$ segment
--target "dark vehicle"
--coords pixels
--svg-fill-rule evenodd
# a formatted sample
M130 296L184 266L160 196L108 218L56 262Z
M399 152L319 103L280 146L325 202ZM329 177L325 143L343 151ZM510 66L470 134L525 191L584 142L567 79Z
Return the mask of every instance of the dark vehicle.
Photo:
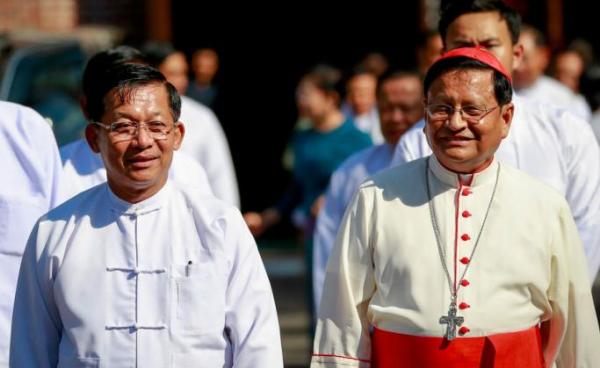
M4 45L0 62L0 99L25 105L31 107L50 120L59 146L81 138L86 122L79 106L80 86L83 69L87 58L77 41L66 41L62 40L14 45Z

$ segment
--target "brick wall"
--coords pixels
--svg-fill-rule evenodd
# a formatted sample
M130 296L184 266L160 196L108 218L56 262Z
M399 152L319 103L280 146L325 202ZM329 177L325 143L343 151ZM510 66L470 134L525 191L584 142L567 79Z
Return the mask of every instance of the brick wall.
M76 0L0 0L0 32L10 30L21 28L31 28L46 31L67 31L72 29L78 24L78 9Z

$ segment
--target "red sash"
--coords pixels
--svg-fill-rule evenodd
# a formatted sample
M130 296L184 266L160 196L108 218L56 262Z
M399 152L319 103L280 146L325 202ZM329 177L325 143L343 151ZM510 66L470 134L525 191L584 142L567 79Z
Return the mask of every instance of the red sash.
M435 367L462 368L512 368L516 367L539 368L544 367L540 332L540 328L536 326L523 331L490 335L485 337L460 337L449 342L443 338L418 336L394 333L375 328L372 337L372 367L377 368L431 368Z

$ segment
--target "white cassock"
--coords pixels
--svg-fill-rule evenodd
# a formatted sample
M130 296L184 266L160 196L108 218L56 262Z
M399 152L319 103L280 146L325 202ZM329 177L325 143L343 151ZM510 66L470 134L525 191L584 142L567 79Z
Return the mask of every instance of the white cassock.
M600 149L595 139L589 123L577 118L564 110L555 109L546 104L533 103L519 96L514 96L515 113L508 137L503 140L496 154L499 161L510 164L549 185L565 196L575 219L584 247L587 259L590 278L592 281L600 268ZM405 133L397 145L392 164L399 164L430 155L431 151L423 131L423 120Z
M99 184L106 182L107 178L106 170L101 157L99 153L94 153L89 146L86 140L81 139L60 147L60 154L64 173L66 198L71 198L79 193ZM213 191L208 180L206 172L202 166L196 161L183 152L174 151L172 162L169 171L169 178L178 183L184 185L199 188L204 194L213 194Z
M15 302L11 348L11 367L28 368L63 367L233 367L282 367L282 356L277 315L270 285L254 240L236 208L200 191L169 181L156 195L135 205L117 198L104 183L80 194L56 208L38 221L28 242L20 272Z
M481 365L489 366L540 367L542 355L547 364L556 361L558 367L597 367L600 360L600 334L593 306L583 250L567 202L550 187L508 165L493 161L489 167L467 180L444 168L431 156L428 173L426 158L380 172L363 184L346 212L328 268L315 339L312 367L351 366L369 367L373 358L377 367L479 367L483 356L508 365ZM442 258L453 282L460 285L457 294L458 316L465 318L458 334L445 350L442 344L447 327L440 323L440 317L448 315L451 293ZM435 210L434 216L428 203L427 182L429 181ZM432 215L438 223L440 242L436 241ZM515 363L527 358L539 361L537 365ZM481 343L474 351L464 351L461 347ZM544 333L540 343L537 327L541 322ZM384 364L389 360L400 359L394 365Z
M186 133L182 143L181 150L199 162L206 171L210 185L216 197L239 208L240 202L237 180L233 163L227 140L219 121L213 112L208 108L188 97L181 96L182 103L180 120L184 123Z
M567 110L586 121L590 121L592 113L588 104L583 96L575 93L567 87L555 79L548 76L542 75L529 87L520 89L516 92L522 97L526 97L540 103L544 103L557 108L562 108Z
M361 184L370 176L384 169L389 167L394 151L394 146L386 143L375 146L372 146L356 153L343 162L332 174L325 198L325 202L317 217L314 234L313 255L313 287L315 310L318 310L322 292L327 262L332 250L343 215L354 194Z
M14 296L21 258L28 237L37 219L61 202L64 198L62 173L60 159L52 130L47 122L36 112L30 108L0 100L0 152L2 173L3 177L0 181L0 367L8 367L9 344Z

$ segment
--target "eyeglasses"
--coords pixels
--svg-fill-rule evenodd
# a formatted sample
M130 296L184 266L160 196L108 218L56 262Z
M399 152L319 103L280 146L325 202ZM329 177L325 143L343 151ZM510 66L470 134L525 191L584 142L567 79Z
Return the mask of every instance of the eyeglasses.
M171 132L173 128L169 128L166 124L160 121L140 122L140 123L128 121L121 122L116 122L109 124L105 124L98 122L93 122L91 123L107 130L110 138L113 143L132 140L138 133L139 128L141 127L146 130L150 137L155 140L163 140L167 139L169 133ZM177 122L173 124L176 126Z
M466 121L468 124L475 125L479 124L485 116L500 106L498 105L489 109L483 106L469 105L463 106L458 109L452 106L444 104L433 104L425 106L425 109L430 120L436 122L445 121L449 120L458 110L462 119Z

